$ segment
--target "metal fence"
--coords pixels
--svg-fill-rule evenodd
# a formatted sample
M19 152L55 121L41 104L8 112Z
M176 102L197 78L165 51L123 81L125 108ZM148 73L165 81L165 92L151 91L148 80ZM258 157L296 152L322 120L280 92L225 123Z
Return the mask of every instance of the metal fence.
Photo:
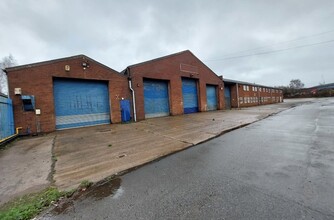
M14 122L13 111L12 100L8 98L0 93L0 142L11 136L15 134Z

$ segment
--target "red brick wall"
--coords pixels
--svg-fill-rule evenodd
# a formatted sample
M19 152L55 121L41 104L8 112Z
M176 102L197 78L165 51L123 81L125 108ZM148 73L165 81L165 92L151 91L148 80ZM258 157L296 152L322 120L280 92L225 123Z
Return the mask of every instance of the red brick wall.
M113 123L121 122L120 104L119 101L122 97L131 100L131 97L126 77L121 75L115 71L83 56L79 56L79 57L46 62L42 64L27 66L20 68L13 68L8 70L9 94L13 101L15 124L16 127L22 127L24 133L29 128L32 133L37 132L37 124L40 124L40 132L50 132L55 130L55 116L53 92L53 77L58 77L108 81L109 87L109 92L111 115L111 119ZM34 95L36 101L35 105L37 109L41 109L41 115L37 116L34 111L23 111L21 97L18 95L14 95L14 88L22 88L22 95ZM88 61L90 66L84 70L81 65L84 60ZM70 65L70 71L66 72L65 69L65 65Z
M206 111L206 85L208 84L217 86L217 93L218 109L223 109L225 105L224 102L224 93L222 80L189 51L186 51L181 53L163 58L151 61L130 67L130 74L132 78L133 87L136 95L136 101L137 119L141 120L145 119L143 82L143 78L168 80L169 84L169 91L170 115L178 115L183 114L182 81L180 77L187 77L195 79L198 81L199 111Z

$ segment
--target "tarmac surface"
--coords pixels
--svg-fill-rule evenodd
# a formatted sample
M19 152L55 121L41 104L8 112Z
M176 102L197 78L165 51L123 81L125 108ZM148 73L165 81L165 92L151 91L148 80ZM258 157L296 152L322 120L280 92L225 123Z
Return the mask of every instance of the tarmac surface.
M282 112L278 114L198 145L145 166L98 186L62 207L53 210L44 215L39 219L334 219L334 98L330 99L320 99Z
M141 121L136 123L124 124L116 124L60 131L55 132L54 155L57 160L55 166L54 183L60 190L68 190L77 187L82 181L86 180L96 182L100 180L123 171L139 166L175 152L182 150L213 138L223 133L257 121L268 116L289 108L299 102L303 103L308 100L296 100L296 101L256 107L246 108L239 110L217 111L206 112L168 117L155 118Z
M18 196L41 190L52 184L62 190L74 189L84 180L96 182L115 174L145 164L162 157L195 145L228 131L248 124L297 105L311 101L315 99L295 99L287 100L283 103L246 108L238 110L215 111L169 117L155 118L128 124L114 124L59 131L53 132L43 136L19 139L11 143L9 147L0 151L0 205Z

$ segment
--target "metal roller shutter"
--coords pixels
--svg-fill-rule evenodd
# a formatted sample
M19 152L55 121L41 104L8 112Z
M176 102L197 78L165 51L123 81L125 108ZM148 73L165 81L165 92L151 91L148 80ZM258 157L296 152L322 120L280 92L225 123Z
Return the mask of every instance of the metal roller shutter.
M65 79L54 79L54 97L56 120L56 129L63 129L103 124L109 124L110 122L109 94L108 85L106 82L96 81Z
M166 81L150 80L144 80L144 102L145 118L151 118L155 117L168 116L170 111L169 110L169 99L168 88L168 84Z
M216 86L212 85L207 85L206 89L207 101L207 110L217 110L217 101Z
M197 87L197 83L195 79L182 78L182 89L183 99L184 113L186 114L191 113L198 112L198 104Z

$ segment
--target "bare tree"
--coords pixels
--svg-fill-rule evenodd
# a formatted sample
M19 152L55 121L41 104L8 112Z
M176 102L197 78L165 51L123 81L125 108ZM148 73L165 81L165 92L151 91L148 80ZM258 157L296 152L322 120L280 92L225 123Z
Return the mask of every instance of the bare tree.
M3 57L1 61L0 62L0 92L6 94L8 94L8 90L7 77L5 72L4 71L5 68L11 67L17 65L17 63L14 57L10 54L10 55Z
M300 79L292 79L290 82L289 87L292 89L300 89L304 87L304 83L302 83Z

